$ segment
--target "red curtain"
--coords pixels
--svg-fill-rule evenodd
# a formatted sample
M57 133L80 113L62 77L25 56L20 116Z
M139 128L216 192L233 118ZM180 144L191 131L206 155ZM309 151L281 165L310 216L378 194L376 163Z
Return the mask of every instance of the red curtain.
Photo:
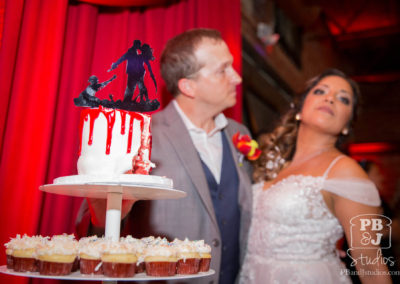
M235 58L235 69L241 72L240 0L190 0L174 1L171 5L140 8L102 7L65 0L6 0L0 49L0 95L2 102L0 106L0 215L2 219L0 231L0 245L5 243L17 234L35 234L50 235L74 232L74 220L82 199L44 193L38 190L40 185L52 183L53 178L76 174L76 166L78 146L78 122L80 110L73 105L73 99L86 87L89 75L95 75L103 82L112 76L106 71L132 44L135 38L153 47L156 60L151 64L157 81L162 107L170 100L159 73L159 61L161 50L168 39L184 30L196 27L211 27L221 31ZM104 97L111 93L117 98L122 98L126 84L125 68L121 65L116 71L118 78L97 94ZM0 283L26 283L28 278L6 276L0 273ZM241 117L241 96L239 91L238 105L225 113L238 121ZM0 249L0 265L5 265L5 251ZM147 84L150 93L154 97L153 85L150 80Z

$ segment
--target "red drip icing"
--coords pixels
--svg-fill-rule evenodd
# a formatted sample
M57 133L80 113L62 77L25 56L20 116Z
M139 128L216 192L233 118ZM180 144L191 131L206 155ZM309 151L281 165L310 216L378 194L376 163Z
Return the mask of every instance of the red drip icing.
M129 128L128 140L127 147L127 153L130 153L131 151L132 138L133 132L133 123L134 119L131 115L130 117Z
M120 111L121 119L121 135L124 135L125 133L125 128L126 116L127 112L123 111Z
M90 117L90 129L89 136L88 145L92 145L93 141L93 132L95 120L97 119L100 113L100 109L94 109L93 111L89 111L88 113Z
M149 127L149 155L148 159L151 160L152 146L152 139L151 124Z
M90 127L88 144L91 145L92 143L93 138L93 134L94 120L98 117L100 112L99 111L98 109L84 109L86 110L82 110L80 118L79 128L80 132L80 141L78 154L79 156L81 155L82 143L82 137L84 122L87 121L88 121L90 115Z
M94 125L95 121L102 112L107 121L107 131L106 154L110 154L110 150L112 138L112 133L115 122L115 110L106 109L100 106L99 109L86 109L82 110L81 114L79 127L80 131L80 137L79 154L81 156L83 127L90 117L89 134L88 145L92 145L93 141L93 133ZM145 127L144 122L145 124L143 115L135 112L120 111L121 115L121 135L125 135L125 131L126 115L130 114L129 129L127 148L127 153L131 152L133 133L133 124L135 119L140 121L141 132L143 132ZM151 135L146 139L142 133L141 138L141 145L139 151L138 156L142 156L144 148L149 150L149 157L150 159L151 144L152 142Z
M115 120L115 110L113 110L108 112L104 111L103 113L107 121L107 136L106 149L106 153L107 155L110 154L110 150L112 138L112 131L114 126Z
M133 124L135 119L139 120L140 121L140 125L141 131L143 131L143 127L144 121L143 116L139 114L134 112L130 112L130 118L129 129L129 133L127 147L127 153L131 153L132 142L133 132Z

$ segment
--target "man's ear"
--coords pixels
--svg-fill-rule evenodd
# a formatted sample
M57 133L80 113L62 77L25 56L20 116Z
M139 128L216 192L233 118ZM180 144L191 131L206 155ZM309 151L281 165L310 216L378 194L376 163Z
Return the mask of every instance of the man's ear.
M188 97L193 98L195 97L195 83L193 80L185 78L183 78L178 80L178 86L180 93Z

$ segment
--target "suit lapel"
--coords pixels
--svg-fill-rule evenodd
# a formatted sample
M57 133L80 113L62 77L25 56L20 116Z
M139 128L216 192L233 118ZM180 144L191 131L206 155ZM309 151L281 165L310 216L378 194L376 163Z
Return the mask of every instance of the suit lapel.
M218 226L206 178L201 163L198 153L194 146L189 133L187 129L172 103L171 103L164 109L165 121L165 134L173 147L182 163L183 166L193 183L207 211L217 228ZM179 140L175 138L179 136Z

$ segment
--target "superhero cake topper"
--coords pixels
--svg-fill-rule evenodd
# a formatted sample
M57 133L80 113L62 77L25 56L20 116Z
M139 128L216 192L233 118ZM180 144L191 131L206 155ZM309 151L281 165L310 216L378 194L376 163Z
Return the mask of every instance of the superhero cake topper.
M126 70L128 77L127 84L123 100L114 100L112 95L110 95L110 100L105 99L101 100L96 97L96 92L104 87L117 77L115 75L108 80L98 84L98 78L94 75L89 78L90 85L83 91L81 93L78 98L74 98L74 102L76 106L93 107L103 106L109 108L121 109L131 111L147 112L157 110L160 105L157 99L151 100L149 99L147 89L144 83L144 79L146 72L144 64L146 65L154 84L157 93L157 84L149 61L155 61L151 47L147 44L142 45L140 40L134 40L132 47L129 48L127 52L120 57L116 62L112 63L111 68L106 72L109 72L117 68L122 62L127 61ZM137 85L139 91L138 95L132 100Z

